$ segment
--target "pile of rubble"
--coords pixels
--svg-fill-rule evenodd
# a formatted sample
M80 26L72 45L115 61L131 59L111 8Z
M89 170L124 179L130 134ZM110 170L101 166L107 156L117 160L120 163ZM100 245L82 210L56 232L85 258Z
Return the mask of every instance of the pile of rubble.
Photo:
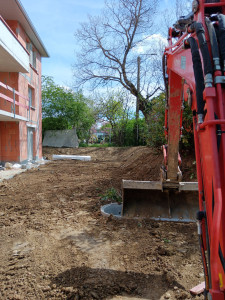
M37 167L43 164L45 164L46 161L43 159L36 161L28 162L25 164L13 163L7 162L3 165L5 166L0 165L0 170L17 170L21 169L26 170Z
M4 180L5 179L10 179L14 177L16 175L31 169L33 168L37 168L41 165L45 164L47 161L43 159L41 159L41 160L29 162L25 164L14 163L6 162L3 167L3 165L0 165L0 181Z

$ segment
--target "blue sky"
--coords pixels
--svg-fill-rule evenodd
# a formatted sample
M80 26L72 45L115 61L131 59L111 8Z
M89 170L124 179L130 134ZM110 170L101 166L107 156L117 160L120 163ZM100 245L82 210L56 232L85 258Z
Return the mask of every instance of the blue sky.
M69 86L72 86L73 81L72 70L72 66L75 60L76 40L74 36L74 32L78 28L80 23L86 21L88 14L93 15L99 14L104 5L104 0L41 0L37 1L25 0L20 0L42 40L51 58L43 58L42 73L44 75L52 76L57 84ZM165 7L169 0L163 0Z

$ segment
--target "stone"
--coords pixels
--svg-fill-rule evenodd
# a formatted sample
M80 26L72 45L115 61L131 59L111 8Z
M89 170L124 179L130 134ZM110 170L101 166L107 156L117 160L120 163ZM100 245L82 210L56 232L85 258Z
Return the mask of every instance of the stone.
M66 287L62 288L62 292L63 291L66 293L72 293L73 291L73 287Z
M14 294L13 299L18 300L23 300L24 298L24 297L17 294Z
M91 294L92 297L96 299L99 299L99 297L96 293L92 291Z
M170 293L167 292L164 296L164 299L171 299L171 297Z
M50 286L44 286L46 287L42 287L42 290L43 292L47 292L51 290Z
M17 163L13 165L12 168L16 170L21 169L22 165Z
M167 273L166 275L166 279L169 284L172 284L174 281L174 277L171 273Z
M14 165L8 162L5 163L5 168L8 169L12 169L13 166Z

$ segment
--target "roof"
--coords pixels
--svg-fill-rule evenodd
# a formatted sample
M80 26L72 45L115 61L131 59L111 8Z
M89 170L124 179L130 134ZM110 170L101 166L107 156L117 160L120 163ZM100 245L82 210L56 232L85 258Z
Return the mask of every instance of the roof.
M6 20L15 20L19 21L19 22L26 32L26 33L31 41L42 57L49 57L49 55L42 41L30 19L22 5L20 1L18 0L0 0L0 15Z

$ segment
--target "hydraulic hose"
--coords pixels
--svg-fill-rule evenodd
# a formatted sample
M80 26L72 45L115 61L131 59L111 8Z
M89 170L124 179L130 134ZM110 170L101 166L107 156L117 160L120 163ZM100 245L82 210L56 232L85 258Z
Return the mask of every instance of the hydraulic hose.
M207 43L205 36L205 31L203 26L202 23L194 22L193 23L190 28L196 32L203 59L204 67L204 73L206 77L210 77L212 78L212 74L213 72L211 60ZM211 76L208 76L206 75L211 74ZM212 83L212 79L211 80L211 85Z
M165 94L167 103L168 105L168 80L166 72L166 56L164 52L162 59L163 72L163 76L165 88Z
M219 25L219 29L218 33L220 45L221 57L222 61L223 71L225 71L225 16L221 14L218 15Z
M199 114L203 115L204 113L204 109L203 92L205 87L204 82L204 78L203 73L201 60L198 47L197 41L192 37L191 36L188 40L189 43L191 48L192 58L194 74L196 86L197 109L197 113L199 116Z
M206 23L209 35L211 47L213 59L214 65L214 70L221 70L220 63L219 47L218 46L217 37L215 29L212 23L209 18L206 17Z
M220 0L205 0L205 3L215 3L220 2Z

